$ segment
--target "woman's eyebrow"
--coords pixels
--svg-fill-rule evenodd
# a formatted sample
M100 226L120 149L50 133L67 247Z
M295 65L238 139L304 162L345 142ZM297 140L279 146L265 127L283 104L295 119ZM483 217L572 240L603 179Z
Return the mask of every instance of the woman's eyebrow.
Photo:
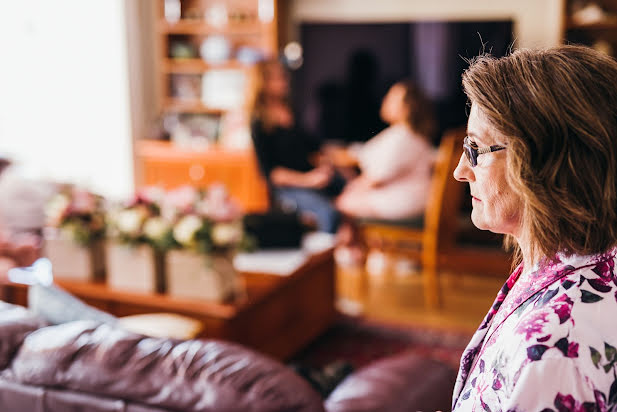
M475 143L478 143L478 141L481 143L486 143L486 141L481 137L475 133L473 132L468 131L467 134L467 136L473 140L474 140Z

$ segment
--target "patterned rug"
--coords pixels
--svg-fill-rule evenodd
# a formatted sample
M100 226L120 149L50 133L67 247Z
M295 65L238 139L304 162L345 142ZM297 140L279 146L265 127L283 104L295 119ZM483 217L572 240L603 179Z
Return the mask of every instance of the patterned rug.
M337 361L344 361L352 364L356 370L376 360L407 351L412 351L423 356L439 360L457 369L463 351L472 336L465 333L420 327L406 326L384 323L340 315L334 325L327 331L294 357L291 361L316 368L320 368L327 364Z

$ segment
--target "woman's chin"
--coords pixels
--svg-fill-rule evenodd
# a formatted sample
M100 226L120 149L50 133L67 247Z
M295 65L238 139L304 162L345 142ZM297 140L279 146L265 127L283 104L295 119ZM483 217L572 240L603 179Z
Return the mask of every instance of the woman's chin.
M474 208L471 213L471 220L474 226L481 230L489 230L489 228L486 224L485 220L483 219L481 214Z
M507 230L502 226L496 225L492 225L487 222L483 219L479 217L474 217L474 215L472 212L471 220L475 227L481 230L485 231L489 231L496 234L511 234L512 232Z

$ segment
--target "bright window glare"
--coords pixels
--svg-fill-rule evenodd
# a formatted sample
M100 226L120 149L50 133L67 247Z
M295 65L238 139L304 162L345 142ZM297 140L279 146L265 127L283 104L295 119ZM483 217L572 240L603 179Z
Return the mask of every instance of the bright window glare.
M112 197L123 197L133 191L133 179L129 95L124 2L120 0L30 0L30 1L0 1L0 49L3 55L0 72L0 153L16 160L20 170L29 177L52 179L88 185L93 190Z

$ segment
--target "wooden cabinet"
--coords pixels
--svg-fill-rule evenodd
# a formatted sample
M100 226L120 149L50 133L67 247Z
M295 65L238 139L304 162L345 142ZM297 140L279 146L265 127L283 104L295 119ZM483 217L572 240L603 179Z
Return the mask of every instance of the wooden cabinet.
M565 0L564 42L571 44L582 44L591 46L608 54L614 57L617 56L617 0Z
M221 339L236 342L282 360L287 359L322 333L331 325L336 315L334 304L334 262L332 250L327 250L309 257L305 263L288 276L275 275L264 273L240 273L240 280L245 292L235 300L223 303L211 302L198 299L181 298L157 293L143 293L114 289L103 283L80 282L56 277L55 284L90 305L117 316L167 312L183 315L200 321L204 326L201 337L211 339ZM6 302L27 306L27 285L10 282L4 273L0 273L0 298Z
M137 157L141 165L144 185L157 185L167 188L172 188L188 184L204 188L213 183L221 183L225 184L233 198L242 206L244 211L250 212L265 211L268 206L268 201L266 185L259 173L256 160L252 150L229 150L217 148L199 152L179 149L169 142L150 141L145 140L138 142L136 149Z
M159 114L170 142L138 141L136 147L137 186L157 184L169 188L186 184L202 187L214 182L224 183L247 211L262 210L267 207L266 187L259 175L251 143L249 126L251 105L256 87L255 74L255 62L276 55L277 49L276 0L158 0L157 20L155 25L159 49L156 68L161 92ZM181 149L195 146L208 148L199 150Z

